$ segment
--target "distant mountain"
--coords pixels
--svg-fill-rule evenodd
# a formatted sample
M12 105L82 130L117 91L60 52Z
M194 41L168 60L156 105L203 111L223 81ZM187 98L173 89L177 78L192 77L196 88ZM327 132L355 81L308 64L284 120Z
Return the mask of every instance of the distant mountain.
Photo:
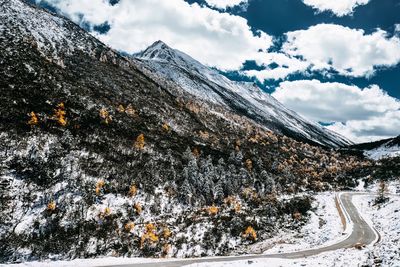
M176 61L177 78L166 79L163 71L170 74L172 64L163 63L166 70L159 69L162 61L128 58L109 48L69 20L18 0L0 1L0 263L17 262L29 260L88 258L105 256L148 257L178 257L233 254L252 243L272 237L281 229L298 227L306 221L312 201L307 192L353 187L367 163L355 157L342 155L335 150L300 142L266 129L266 125L294 133L297 121L304 139L307 125L250 84L236 84L186 59L182 62ZM334 145L337 139L316 127L325 141L325 133ZM289 120L292 128L278 121L279 116ZM189 83L185 89L175 81L180 78ZM193 84L194 93L187 92ZM154 62L154 69L149 67Z
M385 158L396 157L400 156L400 136L397 137L373 142L372 142L360 144L350 146L351 149L355 149L363 151L365 156L369 158L377 160Z
M300 141L323 145L329 147L338 147L352 144L352 142L341 136L315 123L313 123L303 118L298 114L288 109L270 95L264 92L256 85L252 83L231 81L217 71L203 65L194 59L184 53L170 47L161 41L157 41L141 53L135 55L146 67L156 73L159 79L172 80L189 94L206 101L221 105L238 114L248 117L262 126L277 133L286 135Z

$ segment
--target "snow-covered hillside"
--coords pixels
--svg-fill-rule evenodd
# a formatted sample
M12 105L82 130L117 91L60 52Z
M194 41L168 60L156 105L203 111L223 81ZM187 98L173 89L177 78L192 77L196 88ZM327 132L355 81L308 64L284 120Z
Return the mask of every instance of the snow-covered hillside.
M372 149L366 150L364 153L367 157L375 160L379 160L385 158L396 157L400 156L400 135L399 137L388 140L387 140L382 144Z
M231 81L217 71L203 65L189 56L177 50L171 48L161 41L157 41L141 53L135 56L161 78L173 81L188 93L204 100L222 105L250 118L267 128L274 131L297 139L310 141L331 147L344 146L352 143L343 137L303 118L299 115L285 107L270 95L264 92L256 85L252 83Z

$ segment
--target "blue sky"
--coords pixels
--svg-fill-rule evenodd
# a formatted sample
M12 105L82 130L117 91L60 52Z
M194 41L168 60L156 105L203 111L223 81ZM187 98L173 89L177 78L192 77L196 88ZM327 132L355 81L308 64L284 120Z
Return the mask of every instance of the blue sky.
M144 49L154 41L160 40L190 55L204 64L217 69L232 79L254 81L284 104L311 120L318 122L357 142L370 141L400 135L400 0L167 0L31 0L54 11L67 16L107 44L116 49L128 53L134 53Z

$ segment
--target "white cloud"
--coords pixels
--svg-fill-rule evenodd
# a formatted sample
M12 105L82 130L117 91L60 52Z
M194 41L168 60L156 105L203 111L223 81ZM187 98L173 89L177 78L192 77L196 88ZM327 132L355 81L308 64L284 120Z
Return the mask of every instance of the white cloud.
M83 17L89 23L97 24L107 21L111 24L111 30L104 35L96 36L107 44L116 49L130 53L139 52L158 40L162 40L171 46L188 54L205 64L227 70L239 69L245 61L259 57L260 50L266 51L272 44L272 38L262 31L255 35L247 23L247 19L214 10L194 4L190 5L183 0L121 0L118 5L110 6L106 0L45 0L58 8L76 22Z
M351 120L346 122L346 124L340 123L336 123L333 125L326 127L329 129L349 138L357 143L361 143L375 141L389 138L400 135L400 111L398 110L396 111L389 111L381 116L374 117L368 120Z
M241 4L246 3L249 1L247 0L204 0L211 6L220 9L225 9L229 7L233 7Z
M395 24L394 28L395 27L394 33L395 31L395 34L400 34L400 24Z
M373 34L365 34L364 30L355 29L333 24L318 24L306 30L300 30L286 33L287 41L283 46L282 51L291 56L297 56L302 58L311 64L313 70L327 70L332 69L337 71L342 75L354 76L356 77L372 75L375 67L387 67L397 65L400 61L400 39L395 36L388 39L387 32L378 29Z
M289 75L298 72L304 72L308 68L309 64L306 62L293 57L290 57L282 53L275 53L274 52L270 53L260 54L258 59L255 61L259 65L267 68L263 70L250 70L242 72L247 76L254 77L261 81L268 79L278 80L283 79ZM277 66L273 68L268 67L269 65L275 63Z
M400 102L396 99L388 95L376 85L361 89L356 86L351 86L339 83L322 83L316 80L283 81L272 95L286 106L293 110L314 121L336 123L329 128L343 135L356 142L385 138L392 136L396 136L400 134Z
M326 11L330 11L339 17L347 15L352 14L354 10L354 8L360 5L366 5L371 0L303 0L304 4L305 4L312 7L320 12Z

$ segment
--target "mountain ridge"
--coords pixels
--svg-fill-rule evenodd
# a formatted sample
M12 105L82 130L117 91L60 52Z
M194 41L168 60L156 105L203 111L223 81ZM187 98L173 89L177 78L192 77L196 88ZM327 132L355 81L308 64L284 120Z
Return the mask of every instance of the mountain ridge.
M205 66L181 51L172 48L160 40L154 43L142 52L134 55L138 59L155 72L162 75L164 79L170 79L189 93L208 101L222 105L250 118L265 127L276 132L302 141L306 140L323 145L337 147L351 145L351 141L315 123L310 122L285 107L275 99L253 83L232 81L211 68Z

